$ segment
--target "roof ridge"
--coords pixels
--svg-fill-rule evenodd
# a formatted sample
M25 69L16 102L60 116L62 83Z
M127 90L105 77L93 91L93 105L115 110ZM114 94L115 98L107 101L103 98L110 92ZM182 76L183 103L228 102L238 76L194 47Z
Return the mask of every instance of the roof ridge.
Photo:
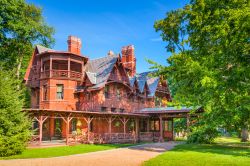
M118 55L114 55L112 56L106 56L93 59L88 60L91 61L107 58L118 58Z

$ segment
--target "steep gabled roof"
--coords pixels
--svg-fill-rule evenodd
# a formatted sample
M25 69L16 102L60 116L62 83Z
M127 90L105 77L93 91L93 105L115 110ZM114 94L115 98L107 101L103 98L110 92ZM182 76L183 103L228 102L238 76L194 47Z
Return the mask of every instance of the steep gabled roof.
M147 84L147 80L150 78L148 77L149 73L152 73L150 72L144 72L142 73L135 74L137 75L135 76L138 83L140 93L141 91L141 94L144 90L145 85Z
M145 86L147 83L148 89L149 87L149 92L150 92L148 96L151 97L153 97L155 94L155 92L157 88L160 78L159 77L151 76L153 73L154 72L144 72L142 73L138 73L134 78L137 80L140 92L143 92Z
M158 77L151 77L153 78L149 78L148 77L147 82L149 88L150 94L147 96L152 97L155 95L155 92L157 88L160 78Z
M138 80L138 84L140 93L141 93L145 90L144 89L146 83L146 80Z
M53 51L53 50L46 47L40 45L36 45L36 48L38 52L38 54L49 51Z
M45 47L40 45L36 45L35 50L34 50L31 58L29 62L28 68L26 70L25 77L24 75L24 80L26 81L30 78L28 78L30 74L30 69L31 71L32 64L34 60L36 55L47 51L50 51L51 49Z
M129 82L131 87L133 87L136 80L136 77L129 77Z
M97 89L103 87L106 83L109 77L116 62L117 62L118 56L107 56L105 57L104 57L88 61L87 65L86 66L86 72L88 77L93 84L96 84L90 88L95 89Z
M96 84L96 73L88 72L86 72L86 74L89 79L89 80L92 84Z

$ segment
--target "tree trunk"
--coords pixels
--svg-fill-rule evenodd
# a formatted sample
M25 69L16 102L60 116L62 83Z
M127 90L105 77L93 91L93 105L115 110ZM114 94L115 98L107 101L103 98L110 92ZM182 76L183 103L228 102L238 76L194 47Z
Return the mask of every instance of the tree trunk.
M17 79L21 78L20 77L20 72L23 59L23 55L21 55L19 60L18 63L16 73Z
M243 127L241 133L241 142L247 142L249 138L249 136L247 127Z

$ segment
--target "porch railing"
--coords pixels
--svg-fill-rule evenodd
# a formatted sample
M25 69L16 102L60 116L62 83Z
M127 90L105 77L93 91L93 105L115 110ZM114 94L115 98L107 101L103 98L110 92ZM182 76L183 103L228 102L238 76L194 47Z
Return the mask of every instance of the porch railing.
M69 143L95 143L99 144L108 143L134 143L136 140L135 134L131 133L92 133L92 132L88 134L79 135L75 136L73 135L69 135Z
M105 144L106 143L134 143L137 141L135 133L92 133L91 131L88 135L88 133L84 133L80 135L77 135L69 134L68 139L69 139L68 143L72 144L83 143ZM140 132L139 135L139 140L142 141L150 141L148 142L155 141L159 141L160 133L158 132ZM39 142L39 135L33 135L29 142L31 144L35 144Z
M140 137L140 141L153 141L153 134L154 136L153 132L140 132L140 136L138 137Z
M160 132L140 132L140 136L138 137L140 137L140 141L159 141L160 136Z
M49 70L41 72L41 78L67 78L81 80L83 78L83 74L80 72L73 71L63 70Z

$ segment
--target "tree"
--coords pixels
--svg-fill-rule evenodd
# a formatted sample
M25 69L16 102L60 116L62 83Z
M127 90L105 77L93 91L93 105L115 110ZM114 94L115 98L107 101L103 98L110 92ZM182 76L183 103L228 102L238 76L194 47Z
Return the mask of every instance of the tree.
M181 132L183 137L184 136L185 137L187 130L187 126L186 125L187 123L186 118L182 118L178 119L175 119L174 122L174 129L176 134L177 132L178 137Z
M199 120L201 125L195 127L191 136L194 132L204 134L200 130L212 132L218 126L230 127L234 126L242 130L242 141L246 141L250 120L250 49L249 33L250 31L250 8L247 0L237 0L233 1L221 0L191 0L191 2L184 7L167 13L166 18L155 22L155 27L156 31L161 31L162 39L167 42L167 50L173 54L168 58L169 67L163 66L150 61L154 68L158 69L158 74L163 75L171 80L171 85L174 89L175 93L174 100L186 105L203 106L206 111ZM208 127L211 129L203 130Z
M30 137L31 133L30 128L31 124L30 121L23 111L22 113L23 100L21 100L22 91L17 91L16 86L17 82L19 85L18 81L13 79L9 72L3 71L0 66L0 156L8 156L20 153L25 149L26 143Z
M46 24L43 19L41 9L32 4L28 4L25 0L1 0L0 3L0 156L6 156L16 154L22 152L30 136L30 128L31 124L30 121L22 111L24 104L24 100L29 98L26 88L22 84L22 80L30 58L32 54L34 44L41 44L48 47L55 41L52 37L54 29ZM29 100L25 100L26 105Z
M4 65L6 70L13 69L18 79L23 79L23 76L28 65L29 60L32 53L33 48L33 44L38 43L46 46L50 46L55 41L52 37L54 30L53 28L48 26L44 21L42 15L42 10L34 5L26 3L25 0L1 0L0 3L0 60Z

